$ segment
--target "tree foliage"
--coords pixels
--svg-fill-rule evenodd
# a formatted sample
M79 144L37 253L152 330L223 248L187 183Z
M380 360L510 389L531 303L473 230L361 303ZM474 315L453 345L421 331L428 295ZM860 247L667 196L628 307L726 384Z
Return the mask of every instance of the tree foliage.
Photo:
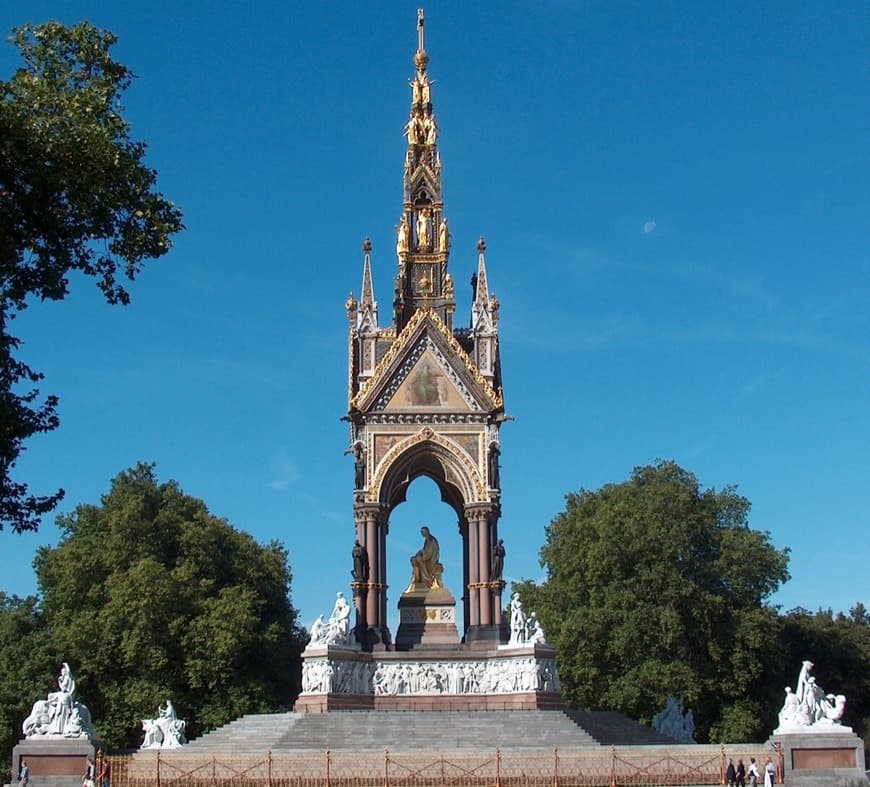
M116 36L83 22L70 28L51 22L17 28L10 38L25 62L8 81L0 81L0 425L0 528L8 522L15 531L36 529L43 514L53 509L64 492L43 496L30 494L26 484L13 481L9 474L29 437L58 427L56 397L41 397L36 385L43 376L15 356L21 341L10 332L11 320L34 299L58 300L67 296L70 273L77 271L94 278L110 304L130 302L122 279L134 279L146 259L161 257L171 247L171 236L183 228L180 211L155 190L156 172L144 165L145 144L130 137L130 126L122 114L121 98L134 76L129 69L113 60L110 51Z
M160 703L170 697L194 736L248 712L272 710L292 702L298 691L302 634L288 594L291 579L286 550L276 542L264 546L209 513L204 502L184 494L175 481L158 484L151 465L140 464L116 477L100 505L79 505L71 515L57 518L64 535L56 548L41 548L35 562L42 598L41 613L51 634L52 648L73 666L81 699L90 708L100 740L110 747L129 747L141 744L141 717L153 717ZM40 687L39 696L52 688L53 680Z
M546 542L540 553L547 578L540 586L528 581L517 585L529 610L535 610L560 654L560 674L567 700L581 707L616 710L647 723L671 695L680 695L694 711L699 738L745 740L760 736L767 721L757 689L770 666L779 622L775 611L764 603L787 577L787 551L774 549L767 534L748 527L749 502L731 487L702 490L695 476L672 462L660 461L656 465L636 468L628 481L566 495L566 509L546 528Z
M54 685L59 664L53 649L50 636L36 598L32 596L24 599L0 591L0 782L11 782L11 776L8 772L13 747L21 737L21 725L36 698L45 695L46 688Z

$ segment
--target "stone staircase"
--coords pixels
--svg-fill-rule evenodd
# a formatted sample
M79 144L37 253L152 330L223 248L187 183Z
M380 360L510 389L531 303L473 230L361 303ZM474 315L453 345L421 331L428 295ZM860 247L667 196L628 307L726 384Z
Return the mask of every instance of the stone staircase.
M388 749L392 751L417 751L423 742L427 750L449 751L560 747L570 749L596 747L600 744L564 712L555 710L525 711L334 711L327 713L291 713L247 715L191 742L181 750L188 754L226 752L240 753L275 752L369 751Z
M565 713L579 726L587 732L597 741L601 744L622 746L629 745L668 745L673 746L676 742L671 738L661 734L654 729L640 724L619 713L610 711L588 711L570 710Z
M216 751L244 754L268 751L274 748L278 741L291 730L294 725L303 715L292 712L265 714L251 714L243 716L229 723L217 728L190 742L177 751L188 753L209 753Z

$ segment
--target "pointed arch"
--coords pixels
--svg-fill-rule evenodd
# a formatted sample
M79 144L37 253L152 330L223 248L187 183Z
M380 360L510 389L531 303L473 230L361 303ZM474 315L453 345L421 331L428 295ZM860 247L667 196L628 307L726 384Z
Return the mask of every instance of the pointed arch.
M480 473L463 448L448 438L436 433L429 427L424 427L420 432L405 439L390 450L378 467L369 489L369 500L391 509L405 500L407 489L415 478L424 475L432 479L438 487L443 501L452 507L461 521L464 517L466 506L487 500L487 491Z

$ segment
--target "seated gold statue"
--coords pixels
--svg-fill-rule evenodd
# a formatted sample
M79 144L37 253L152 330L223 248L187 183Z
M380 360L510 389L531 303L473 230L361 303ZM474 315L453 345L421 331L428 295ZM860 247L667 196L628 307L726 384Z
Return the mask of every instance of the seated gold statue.
M439 563L440 551L438 541L430 532L428 527L424 526L421 529L421 534L424 538L423 548L410 558L412 570L412 577L406 592L418 590L438 589L443 587L442 581L443 565Z

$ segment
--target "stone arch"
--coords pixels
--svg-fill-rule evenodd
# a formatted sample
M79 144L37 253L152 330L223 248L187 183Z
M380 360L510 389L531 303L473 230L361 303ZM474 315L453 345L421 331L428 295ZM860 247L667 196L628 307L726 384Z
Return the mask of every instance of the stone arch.
M391 512L406 499L407 491L413 481L422 475L430 478L438 487L442 500L456 512L462 544L463 565L461 586L466 637L474 639L481 636L497 641L500 618L500 598L503 582L489 580L490 547L497 535L498 506L490 497L481 470L462 447L447 437L426 426L417 433L409 436L391 448L378 464L364 498L354 503L358 540L367 546L370 562L370 581L356 585L359 614L368 630L366 642L375 647L380 643L388 643L386 600L388 569L386 562L386 539Z
M384 458L377 469L369 491L369 499L391 510L405 500L407 490L413 480L421 475L431 478L439 488L442 500L453 508L461 522L464 518L466 506L481 502L487 499L483 480L477 468L462 448L447 438L437 434L427 427L417 434L407 438L392 448Z

